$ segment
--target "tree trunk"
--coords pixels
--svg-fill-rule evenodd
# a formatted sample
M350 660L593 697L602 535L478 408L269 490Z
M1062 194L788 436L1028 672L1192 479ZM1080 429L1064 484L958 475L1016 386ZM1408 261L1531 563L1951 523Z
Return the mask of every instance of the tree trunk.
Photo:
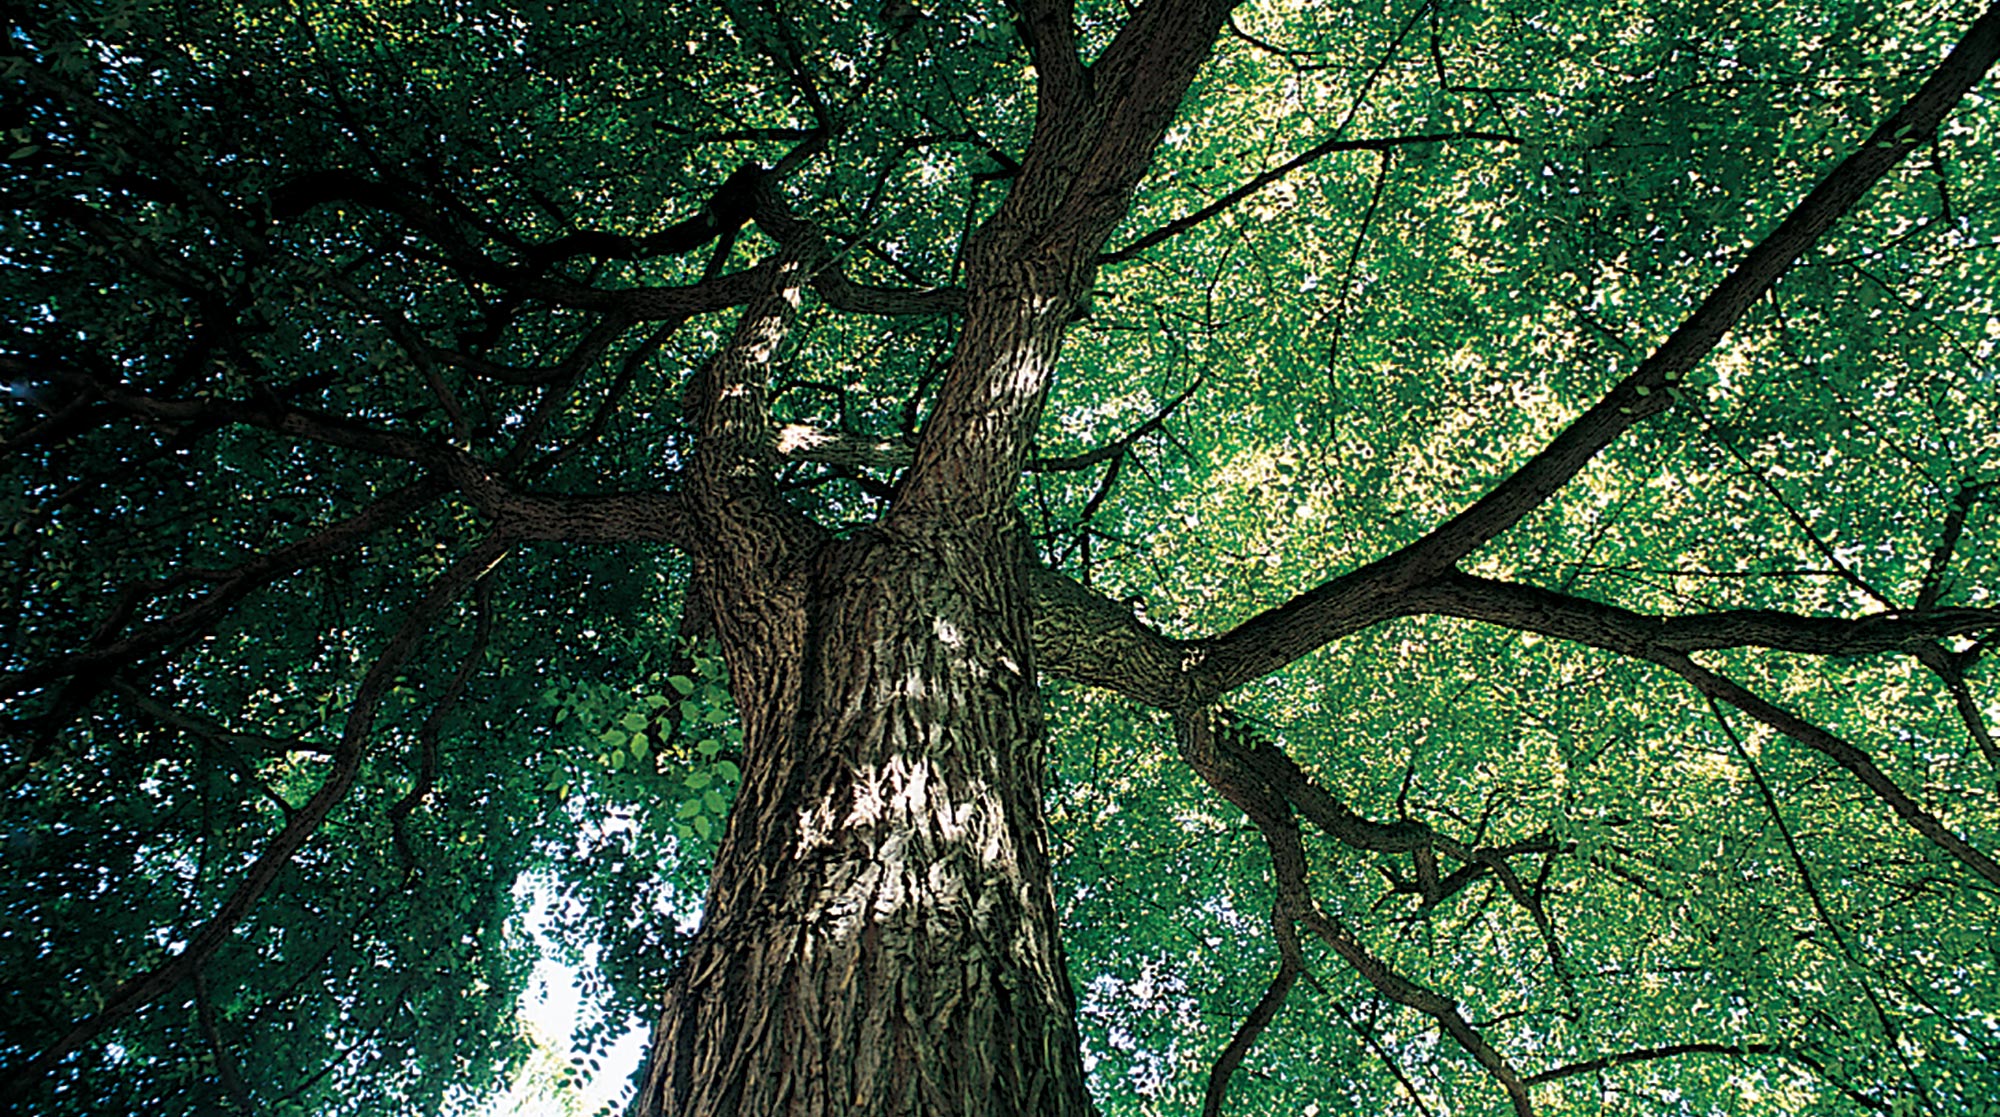
M913 460L880 526L839 541L791 511L772 486L765 388L790 324L827 251L768 194L758 202L782 248L764 272L770 288L747 305L729 346L690 382L687 411L701 431L687 474L696 584L705 586L745 732L744 778L718 855L701 929L670 986L634 1112L642 1117L1084 1117L1089 1114L1074 1007L1053 908L1042 796L1042 724L1014 498L1065 332L1091 283L1096 261L1226 14L1231 0L1149 3L1087 68L1067 5L1025 0L1020 19L1038 71L1035 137L1000 209L966 240L964 319Z
M1088 1115L1074 1011L1051 899L1042 793L1041 719L1016 542L1010 529L911 539L888 528L814 546L792 572L765 577L757 600L717 601L716 617L745 729L745 777L720 849L703 925L670 988L635 1112L642 1115Z

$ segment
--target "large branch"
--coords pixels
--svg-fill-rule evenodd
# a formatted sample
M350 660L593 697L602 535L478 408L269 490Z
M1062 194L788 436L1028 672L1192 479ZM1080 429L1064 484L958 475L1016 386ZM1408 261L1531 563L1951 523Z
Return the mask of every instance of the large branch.
M1651 658L1683 677L1704 695L1741 709L1768 727L1827 756L1848 771L1915 830L1993 884L2000 885L2000 863L1971 844L1910 797L1867 753L1840 737L1752 693L1744 687L1678 653L1664 653Z
M2000 628L2000 610L1950 610L1943 614L1861 619L1842 623L1755 611L1684 618L1682 624L1555 593L1458 575L1409 593L1405 599L1409 611L1459 616L1584 643L1659 664L1683 677L1705 696L1738 708L1776 731L1827 756L1848 771L1915 830L1992 883L2000 884L2000 863L1965 840L1908 795L1865 751L1691 659L1690 650L1758 644L1820 654L1862 654L1902 649L1913 653L1935 635Z
M700 436L691 467L692 478L705 497L734 494L749 484L761 483L768 490L769 455L765 443L771 425L767 401L770 369L800 307L802 290L809 284L811 247L795 241L762 269L767 281L743 312L730 342L696 374L686 388L684 410L695 420Z
M1052 115L1073 113L1083 108L1090 95L1090 78L1078 51L1072 0L1018 0L1017 27L1027 47L1037 75L1037 98L1045 113Z
M141 418L174 425L230 425L254 427L312 442L383 458L398 459L425 467L482 507L497 500L506 490L480 461L463 449L321 411L293 407L270 395L246 400L187 400L162 398L121 386L74 376L75 381L116 408Z
M1670 617L1642 614L1625 608L1533 586L1489 579L1453 571L1403 595L1401 612L1434 613L1465 617L1635 654L1639 648L1681 653L1753 646L1819 656L1860 656L1894 652L1911 653L1940 638L2000 630L2000 608L1954 608L1925 612L1889 612L1850 618L1804 616L1766 609L1731 610Z
M543 494L520 492L501 482L485 463L458 447L324 413L288 406L269 398L244 401L165 400L120 387L91 384L90 389L114 406L140 417L175 424L230 424L248 426L378 457L405 460L430 470L434 479L408 490L429 499L446 490L457 490L479 511L518 538L589 542L654 541L686 545L685 501L675 494L640 492L605 494ZM392 509L357 519L340 537L344 539L381 528L394 510L409 511L401 502L391 502ZM724 356L733 360L766 360L739 345ZM294 547L274 553L270 561L284 563ZM744 397L730 396L730 407L742 405Z
M1341 636L1398 616L1431 613L1466 617L1624 651L1644 646L1680 653L1738 647L1762 647L1811 655L1854 656L1899 652L1936 660L1931 647L1937 639L2000 630L2000 609L1953 608L1922 613L1882 613L1853 618L1811 617L1760 608L1663 617L1526 585L1480 578L1455 571L1343 618ZM1114 691L1152 707L1173 711L1211 698L1201 674L1213 642L1170 638L1140 620L1130 608L1038 563L1029 562L1023 572L1034 601L1034 632L1039 667L1054 676Z
M798 310L821 247L816 237L801 235L786 238L776 259L766 266L768 285L744 310L730 342L689 381L682 410L694 420L699 435L685 474L688 540L698 580L716 596L709 606L720 616L757 616L781 584L791 596L801 591L794 578L799 561L824 535L821 529L784 502L775 488L767 395L772 366Z
M81 675L105 676L113 666L156 651L189 635L205 630L257 589L296 572L337 558L373 535L399 523L444 492L444 485L424 481L395 491L344 520L320 529L307 537L216 575L213 587L192 605L128 634L119 634L117 623L106 623L104 637L86 650L30 668L0 680L0 695L18 694L64 678Z
M1090 73L1087 105L1045 94L1038 105L1034 139L1006 200L967 242L968 301L964 327L946 370L917 455L888 522L914 519L933 529L943 525L973 526L1011 520L1013 499L1066 330L1094 272L1097 252L1128 210L1132 194L1232 5L1229 0L1149 0L1127 23ZM1047 0L1035 0L1044 17L1062 19Z
M1196 646L1162 635L1138 619L1131 608L1100 595L1068 577L1033 561L1022 565L1031 600L1032 633L1038 670L1053 676L1110 690L1157 709L1176 710L1189 706L1191 695L1185 669Z
M1210 698L1270 673L1330 641L1380 619L1381 601L1443 573L1538 507L1627 429L1670 408L1683 380L1760 296L1885 174L1918 147L1930 142L1943 118L2000 56L2000 3L1988 8L1912 97L1830 172L1715 288L1651 355L1522 467L1465 510L1403 549L1323 584L1253 618L1215 643L1199 671L1198 692Z
M635 239L603 232L574 233L548 245L527 246L522 264L497 261L465 239L450 219L424 200L414 185L370 183L346 172L324 172L307 178L335 178L329 197L340 197L390 213L437 245L464 275L497 288L558 307L599 312L620 319L651 321L687 318L746 304L767 286L766 264L733 273L720 273L719 264L700 280L689 284L600 287L548 273L552 263L583 254L599 259L634 260L699 248L707 238L682 244L673 232ZM836 260L819 260L813 285L832 307L859 314L914 315L954 313L962 307L963 293L951 288L890 288L851 281ZM729 221L739 223L752 217L768 230L774 220L783 220L782 207L767 184L758 186L760 168L748 163L717 191L731 195ZM713 198L701 215L712 223L717 203ZM725 243L733 242L736 228L731 224ZM509 379L509 373L494 371L495 379ZM648 245L663 238L672 245ZM532 369L515 375L536 375Z
M2000 609L1951 609L1927 613L1874 615L1851 619L1804 617L1768 610L1739 610L1675 617L1652 616L1539 588L1451 573L1349 618L1350 631L1400 615L1437 614L1477 620L1599 647L1666 666L1711 698L1727 703L1832 759L1853 774L1911 827L1987 879L2000 885L2000 863L1971 845L1909 796L1861 749L1693 661L1690 652L1738 647L1762 647L1815 655L1854 656L1895 652L1934 657L1936 639L2000 630ZM1204 643L1167 638L1140 621L1131 610L1035 563L1023 569L1033 600L1035 649L1040 667L1051 675L1111 690L1145 704L1172 711L1185 711L1211 698L1200 682ZM1476 851L1457 851L1424 827L1366 822L1317 789L1274 753L1261 764L1259 779L1272 785L1340 840L1363 850L1402 851L1433 846L1471 864L1488 862Z
M209 582L210 589L190 605L128 633L119 615L108 621L90 647L0 678L0 695L16 695L72 676L102 679L115 666L150 654L208 628L255 591L291 574L335 559L455 489L510 538L593 543L649 541L685 547L691 537L685 499L676 493L541 494L516 491L498 481L483 463L459 448L323 413L291 407L271 398L243 401L165 400L121 387L79 380L87 391L119 410L150 420L177 425L243 425L425 467L431 475L395 491L345 519L228 570L191 573L188 578ZM123 612L180 583L134 586Z
M687 501L680 493L638 491L602 494L510 493L498 502L496 522L510 537L522 540L557 541L586 544L608 544L634 542L666 543L686 550L691 536Z
M1281 1010L1299 976L1306 973L1306 964L1286 897L1280 897L1274 902L1271 917L1274 938L1280 950L1280 967L1260 998L1212 1065L1204 1095L1203 1117L1221 1117L1230 1079L1261 1035Z

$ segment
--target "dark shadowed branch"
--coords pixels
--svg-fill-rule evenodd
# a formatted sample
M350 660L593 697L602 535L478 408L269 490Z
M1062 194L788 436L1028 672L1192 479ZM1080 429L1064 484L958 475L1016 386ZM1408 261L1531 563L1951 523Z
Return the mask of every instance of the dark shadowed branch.
M283 738L234 731L202 715L165 704L126 682L114 680L109 687L155 723L187 733L221 747L260 757L282 757L297 753L322 757L329 754L325 747L304 741L297 735Z
M153 653L191 634L205 630L250 593L281 578L331 560L347 552L371 536L403 520L414 511L442 494L444 487L428 480L392 492L359 512L295 542L208 579L214 586L188 607L122 635L123 620L113 619L100 626L99 636L88 649L26 669L0 681L0 694L15 695L63 679L87 674L108 680L110 670L135 658ZM171 586L161 584L134 586L133 603Z
M1057 114L1077 111L1088 94L1090 79L1078 51L1073 4L1068 0L1016 0L1018 15L1017 25L1036 68L1038 77L1038 96L1044 113Z
M1848 771L1915 830L1993 884L2000 885L2000 863L1971 844L1916 801L1876 764L1869 754L1840 737L1752 693L1748 689L1678 653L1662 653L1650 658L1687 680L1704 695L1736 707L1776 731L1829 757Z
M1203 1117L1221 1117L1229 1080L1263 1032L1278 1015L1298 979L1305 971L1305 963L1294 922L1285 910L1285 901L1274 904L1271 916L1273 935L1280 951L1280 966L1264 992L1212 1064L1204 1096Z
M1504 133L1477 131L1459 131L1359 139L1329 139L1278 165L1253 177L1209 204L1136 238L1130 243L1100 255L1100 264L1122 262L1226 212L1240 202L1291 173L1334 153L1361 151L1386 153L1405 146L1467 140L1519 145L1519 138Z
M1206 709L1178 714L1174 722L1182 756L1204 780L1248 815L1267 841L1279 893L1279 905L1286 917L1308 928L1384 997L1429 1017L1502 1085L1519 1117L1532 1117L1534 1109L1519 1072L1466 1020L1455 1002L1402 976L1372 952L1339 921L1322 910L1310 890L1306 857L1291 803L1284 792L1245 766L1228 762L1224 733L1217 731L1216 714Z
M1952 697L1960 722L1994 771L2000 778L2000 743L1996 743L1993 733L1967 682L1966 672L1972 662L1993 637L1989 636L1963 653L1954 654L1938 643L1918 645L1911 653L1942 682Z
M416 775L409 790L387 809L392 839L401 863L405 888L413 881L417 871L415 854L410 844L406 828L408 817L432 797L440 770L439 741L445 721L455 710L488 651L493 631L492 580L481 577L473 587L474 632L458 667L417 731L418 762Z
M512 542L502 537L489 536L452 564L433 584L374 660L349 705L343 731L326 778L305 804L289 815L282 830L259 855L212 916L188 937L186 948L155 968L125 981L104 998L101 1008L31 1059L0 1072L0 1100L29 1094L43 1077L101 1033L193 977L212 954L232 937L238 924L277 879L286 865L348 794L360 772L376 714L400 667L416 650L440 613L501 562Z

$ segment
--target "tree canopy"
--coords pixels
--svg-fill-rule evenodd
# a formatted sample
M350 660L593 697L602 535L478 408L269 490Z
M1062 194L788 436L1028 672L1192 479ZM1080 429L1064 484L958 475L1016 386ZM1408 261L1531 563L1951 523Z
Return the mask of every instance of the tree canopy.
M859 539L911 506L951 519L970 490L1012 492L1045 726L1049 865L1090 1094L1101 1113L2000 1113L2000 680L2000 111L1982 77L2000 50L2000 7L1948 2L1762 4L1033 0L146 3L43 0L0 14L0 370L6 381L0 825L0 1096L41 1114L472 1112L537 1054L515 1013L539 950L526 907L553 895L552 947L586 973L587 1049L649 1024L699 922L710 869L750 762L701 554L700 481L751 472L814 539ZM988 313L1032 318L1053 372L975 383L958 372ZM1068 269L1057 314L1007 269L1046 258ZM738 457L702 465L720 430Z

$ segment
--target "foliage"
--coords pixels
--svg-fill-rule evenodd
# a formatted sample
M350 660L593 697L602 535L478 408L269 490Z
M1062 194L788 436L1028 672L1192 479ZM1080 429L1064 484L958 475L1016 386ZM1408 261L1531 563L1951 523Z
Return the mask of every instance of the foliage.
M725 676L657 504L598 505L613 528L525 530L551 499L672 493L694 445L682 388L727 336L774 236L764 218L670 253L726 207L730 172L758 162L786 216L824 233L848 293L822 287L786 341L771 390L780 489L803 516L852 532L891 501L956 336L965 234L993 212L1028 156L1038 79L1011 8L998 2L489 4L477 1L174 5L48 0L10 17L0 47L0 311L8 395L0 819L0 1063L16 1068L87 1020L107 1019L33 1087L39 1113L467 1111L504 1088L532 1049L513 1016L534 959L518 881L556 893L558 948L591 973L588 1051L646 1020L688 932L741 760ZM1641 362L1839 159L1861 148L1979 13L1967 3L1689 5L1440 0L1345 6L1266 0L1237 9L1162 142L1069 333L1019 501L1037 559L1176 640L1205 641L1423 537L1514 473ZM1356 814L1514 853L1447 896L1424 897L1410 852L1369 852L1308 827L1313 896L1397 973L1444 996L1520 1069L1543 1112L1978 1112L2000 1094L1996 884L1917 831L1841 763L1664 662L1550 630L1412 606L1229 693L1232 741L1282 753ZM1993 666L2000 506L2000 115L1984 86L1812 246L1672 396L1459 569L1644 615L1824 618L1825 647L1728 640L1694 654L1706 670L1861 748L1895 786L1978 852L2000 850ZM1112 690L1047 679L1055 873L1094 1095L1107 1116L1197 1111L1212 1067L1282 965L1268 836L1177 752L1174 718ZM1503 1112L1489 1069L1325 942L1306 937L1306 976L1229 1081L1232 1112ZM294 831L300 840L201 960L127 1015L124 991L185 955ZM1081 53L1094 58L1127 22L1126 4L1077 3ZM1913 626L1886 643L1835 646L1867 616Z

